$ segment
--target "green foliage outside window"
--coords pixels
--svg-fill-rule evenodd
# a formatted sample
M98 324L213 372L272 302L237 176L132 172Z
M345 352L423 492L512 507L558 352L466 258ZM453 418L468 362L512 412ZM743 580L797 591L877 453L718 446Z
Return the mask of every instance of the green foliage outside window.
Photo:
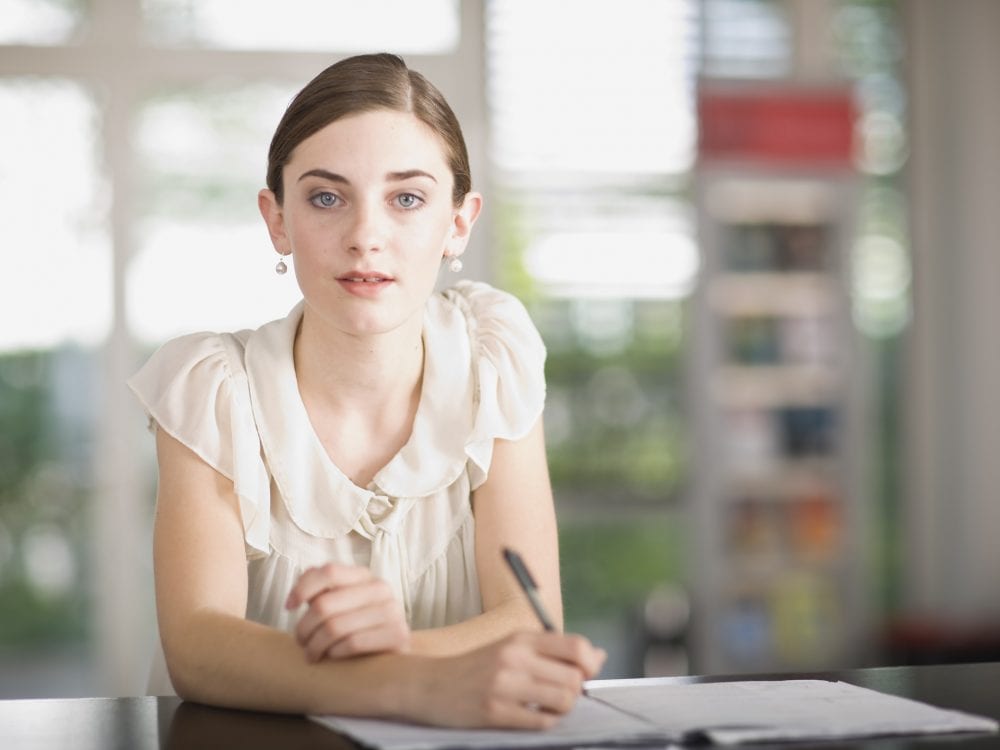
M58 407L68 397L87 402L87 377L64 379L67 373L81 373L90 360L76 352L49 351L4 354L0 358L0 465L0 612L0 643L6 648L80 641L86 636L87 620L86 576L81 561L85 558L86 510L89 493L89 442L84 428L59 414ZM79 381L84 392L67 393L61 399L55 391Z

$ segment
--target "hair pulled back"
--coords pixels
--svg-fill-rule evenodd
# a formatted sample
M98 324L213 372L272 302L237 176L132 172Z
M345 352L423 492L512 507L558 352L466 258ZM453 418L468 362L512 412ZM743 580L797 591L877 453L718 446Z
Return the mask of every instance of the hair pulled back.
M329 66L308 83L293 99L276 128L268 153L267 186L274 193L279 204L283 203L282 171L298 144L331 123L345 117L381 109L410 113L438 134L444 145L446 159L454 177L453 202L458 207L471 189L471 174L465 142L457 119L440 91L421 74L408 68L402 58L387 52L349 57Z

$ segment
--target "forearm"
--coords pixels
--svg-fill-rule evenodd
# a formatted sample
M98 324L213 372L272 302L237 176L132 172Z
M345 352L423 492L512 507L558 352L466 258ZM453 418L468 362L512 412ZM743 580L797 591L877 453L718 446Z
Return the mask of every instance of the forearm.
M458 727L511 727L541 729L553 726L559 716L569 711L581 691L582 681L593 677L599 670L605 655L580 636L566 636L555 633L519 633L460 656L438 657L393 653L307 663L290 635L230 615L203 611L184 619L186 637L168 645L168 662L181 698L222 706L292 713L355 715Z
M413 631L411 638L411 649L414 654L432 656L446 656L460 654L496 641L517 631L536 631L542 628L530 605L522 597L505 601L481 614L464 621L443 627Z
M418 718L419 706L413 705L413 697L420 694L419 682L428 662L427 657L394 653L309 663L291 634L234 616L216 612L203 611L192 615L175 631L185 635L164 641L168 666L175 689L182 698L219 706L290 713L332 713L384 717Z

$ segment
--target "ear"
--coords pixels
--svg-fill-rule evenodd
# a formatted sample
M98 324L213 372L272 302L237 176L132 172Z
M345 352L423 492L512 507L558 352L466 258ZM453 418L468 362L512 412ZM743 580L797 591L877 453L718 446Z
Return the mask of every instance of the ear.
M291 247L286 234L282 208L273 192L268 189L262 189L258 194L258 206L261 214L267 226L272 243L276 251L283 256L291 253Z
M462 204L454 211L452 226L445 245L444 257L458 257L464 252L474 224L481 212L483 201L481 194L474 192L470 192L465 197Z

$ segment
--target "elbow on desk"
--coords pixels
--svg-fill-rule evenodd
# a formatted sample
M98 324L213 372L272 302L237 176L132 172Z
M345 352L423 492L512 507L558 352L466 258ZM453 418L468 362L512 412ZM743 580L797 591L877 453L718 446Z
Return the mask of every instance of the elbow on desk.
M223 706L237 707L247 687L244 677L249 667L247 655L267 648L268 644L259 643L260 632L269 630L231 614L208 609L201 609L183 616L159 617L160 637L166 672L175 693L184 700Z
M215 642L211 632L204 633L204 625L198 621L186 623L185 627L161 628L161 644L167 675L175 693L184 700L223 706L226 702L217 685L219 679L226 671L221 659L225 644Z
M197 659L184 655L184 648L169 648L164 641L163 646L166 669L170 682L177 696L183 700L206 703L211 702L205 694L205 682L196 666Z

